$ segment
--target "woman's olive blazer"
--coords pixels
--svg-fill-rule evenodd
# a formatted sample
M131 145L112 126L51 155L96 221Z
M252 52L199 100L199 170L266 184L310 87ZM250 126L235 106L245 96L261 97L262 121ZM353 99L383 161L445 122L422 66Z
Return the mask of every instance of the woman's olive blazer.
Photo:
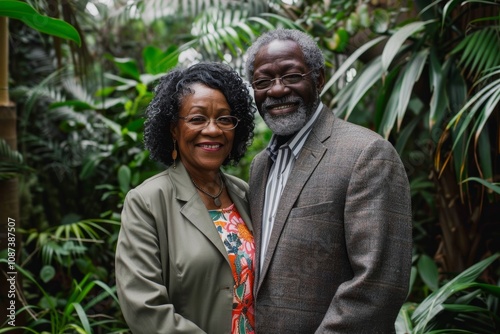
M183 165L178 163L176 168L171 167L159 174L150 178L127 194L121 217L122 224L118 239L116 254L116 276L118 297L125 320L134 334L175 333L204 333L217 334L230 333L234 282L226 250L204 204ZM253 231L248 212L247 192L249 187L245 182L235 177L224 174L225 185L231 198L249 229Z

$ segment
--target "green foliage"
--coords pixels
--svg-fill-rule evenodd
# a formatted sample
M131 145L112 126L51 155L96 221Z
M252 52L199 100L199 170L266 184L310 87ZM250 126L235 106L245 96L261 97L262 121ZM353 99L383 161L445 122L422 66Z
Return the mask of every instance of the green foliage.
M400 311L396 324L396 334L413 334L462 333L479 334L496 333L500 325L499 309L500 293L500 286L477 282L479 275L499 258L500 254L495 254L477 263L461 273L434 291L419 303L406 303ZM419 260L419 270L423 278L431 272L437 273L437 268L426 269ZM431 261L423 260L433 267Z
M250 168L251 163L254 156L266 148L269 141L272 135L271 131L264 122L262 118L258 115L256 115L255 118L256 125L254 131L254 136L253 141L247 151L245 156L241 159L237 166L227 166L223 168L223 169L230 174L237 176L243 180L248 181Z
M94 333L96 328L109 332L122 333L126 332L126 325L117 319L113 318L108 315L96 312L96 306L107 298L111 297L114 303L118 304L118 300L116 296L115 289L110 287L105 283L97 279L93 279L89 273L80 280L72 280L71 288L65 296L61 293L54 295L45 290L35 277L31 273L20 266L16 265L16 270L21 274L28 284L33 284L42 297L38 303L27 305L17 311L16 317L20 319L22 315L26 315L28 322L28 326L16 326L18 327L4 326L0 333L5 333L13 331L25 330L28 333L51 333L55 334L70 333ZM8 263L5 259L1 258L0 263Z
M77 45L81 45L81 39L79 34L73 26L64 21L39 14L35 9L28 4L20 1L10 0L3 0L0 9L0 16L5 16L11 18L20 20L27 25L34 29L43 33L67 39L74 41Z
M4 139L0 139L0 181L9 179L18 175L33 171L28 165L27 166L24 162L23 156L16 150L12 150Z
M16 89L12 91L20 109L20 148L18 154L0 142L0 174L7 161L6 173L32 171L23 175L23 229L24 245L20 270L26 278L24 290L27 302L20 312L34 319L25 330L29 332L125 332L119 309L113 286L113 259L122 202L128 190L164 168L152 162L143 147L143 113L152 96L152 89L156 80L174 66L204 60L222 60L241 70L245 49L261 32L278 27L301 29L314 36L324 51L331 77L322 93L324 102L335 107L341 116L376 130L393 142L405 165L410 179L414 212L414 232L415 258L409 302L401 310L398 330L414 333L464 332L493 333L492 326L498 326L498 286L476 282L477 276L490 262L481 262L448 283L442 267L442 257L426 255L438 252L435 240L439 238L438 209L450 227L456 216L463 220L463 226L452 225L452 232L443 235L461 236L459 245L471 243L474 247L458 251L451 246L446 260L466 255L469 262L482 258L483 245L490 247L494 242L482 242L480 236L495 238L494 228L479 224L480 210L486 207L482 194L483 188L492 205L498 204L498 161L494 139L498 137L498 126L492 122L498 107L498 17L487 11L478 19L461 25L469 16L470 4L498 6L488 1L409 1L390 8L381 3L376 9L369 1L303 1L288 5L283 2L254 0L244 2L163 0L159 1L130 1L122 7L109 7L94 3L100 14L78 22L84 25L82 44L92 46L94 74L90 73L81 81L73 78L84 72L77 66L54 71L50 40L33 42L34 36L15 32L16 57L31 61L23 70L14 72ZM237 166L228 166L225 170L246 180L252 158L266 146L272 133L257 114L255 137L246 155ZM455 215L451 212L468 191L471 199L480 198L480 203L469 200L474 213ZM450 164L456 172L450 179L461 188L457 191L444 181ZM445 188L451 202L439 202L439 187ZM419 3L424 3L417 15L408 15ZM465 236L459 232L468 225L474 228ZM360 36L371 36L365 43L359 43ZM85 10L76 10L75 15L89 15ZM63 55L69 57L69 50L65 49ZM85 6L85 1L74 6Z

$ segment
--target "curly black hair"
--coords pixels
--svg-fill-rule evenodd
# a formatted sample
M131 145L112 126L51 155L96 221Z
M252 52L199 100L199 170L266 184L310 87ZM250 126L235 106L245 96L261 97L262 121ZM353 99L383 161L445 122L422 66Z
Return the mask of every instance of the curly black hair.
M154 91L155 95L146 110L146 117L144 135L145 146L150 152L150 158L169 166L174 162L171 156L173 148L173 139L171 135L170 126L177 123L182 101L184 97L192 93L191 86L196 82L221 91L225 97L231 109L231 115L235 116L240 120L235 130L234 142L230 154L222 165L237 164L245 153L253 138L255 107L248 88L238 73L229 66L221 63L209 62L201 62L184 69L180 68L174 69L160 79Z

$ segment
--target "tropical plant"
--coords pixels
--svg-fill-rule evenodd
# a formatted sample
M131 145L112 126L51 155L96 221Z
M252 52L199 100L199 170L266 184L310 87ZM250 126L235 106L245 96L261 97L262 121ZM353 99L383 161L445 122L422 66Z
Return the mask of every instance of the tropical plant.
M67 296L61 293L55 294L47 292L33 275L20 266L15 265L17 272L25 278L26 284L33 285L41 294L41 299L33 304L28 303L16 312L16 319L24 316L27 326L16 326L9 317L4 321L7 325L0 329L0 333L23 330L27 333L52 333L56 334L71 333L127 333L127 327L118 317L111 315L107 312L101 313L101 303L111 296L115 309L118 302L114 288L110 288L106 283L92 278L89 273L80 280L73 280L72 284ZM17 295L24 301L27 296ZM0 259L0 263L7 263L6 259Z
M498 143L495 139L499 132L498 120L500 95L500 46L500 18L498 1L454 1L415 1L411 3L420 9L415 17L401 22L381 33L374 34L342 63L325 87L335 89L339 79L361 59L364 63L352 81L337 92L331 102L339 116L349 118L367 95L378 96L373 107L373 129L394 142L409 169L426 168L427 177L432 181L432 188L424 188L435 194L434 209L441 231L440 244L433 250L444 272L460 272L488 253L499 249L499 234L486 232L498 230L498 212L500 197L495 183L499 176ZM406 153L417 150L424 156L416 161ZM382 52L366 58L365 53L378 46ZM429 165L419 166L411 162L422 163L422 158ZM414 187L415 175L410 175ZM422 138L427 145L421 145Z
M419 303L411 302L405 304L400 311L396 323L396 334L424 334L453 333L484 334L497 333L500 328L499 306L500 298L500 283L490 284L479 279L480 275L499 258L500 254L494 254L475 264L441 286L433 288L434 291ZM420 274L425 281L425 275L437 277L437 268L432 260L428 259L418 264Z

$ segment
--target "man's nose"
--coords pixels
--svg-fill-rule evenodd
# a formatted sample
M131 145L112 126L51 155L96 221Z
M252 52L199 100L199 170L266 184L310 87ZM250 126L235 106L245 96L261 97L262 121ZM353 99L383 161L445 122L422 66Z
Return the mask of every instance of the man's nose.
M268 89L267 93L272 96L273 95L278 94L278 95L282 94L289 89L283 82L281 78L274 78L276 79L272 79L271 87Z

